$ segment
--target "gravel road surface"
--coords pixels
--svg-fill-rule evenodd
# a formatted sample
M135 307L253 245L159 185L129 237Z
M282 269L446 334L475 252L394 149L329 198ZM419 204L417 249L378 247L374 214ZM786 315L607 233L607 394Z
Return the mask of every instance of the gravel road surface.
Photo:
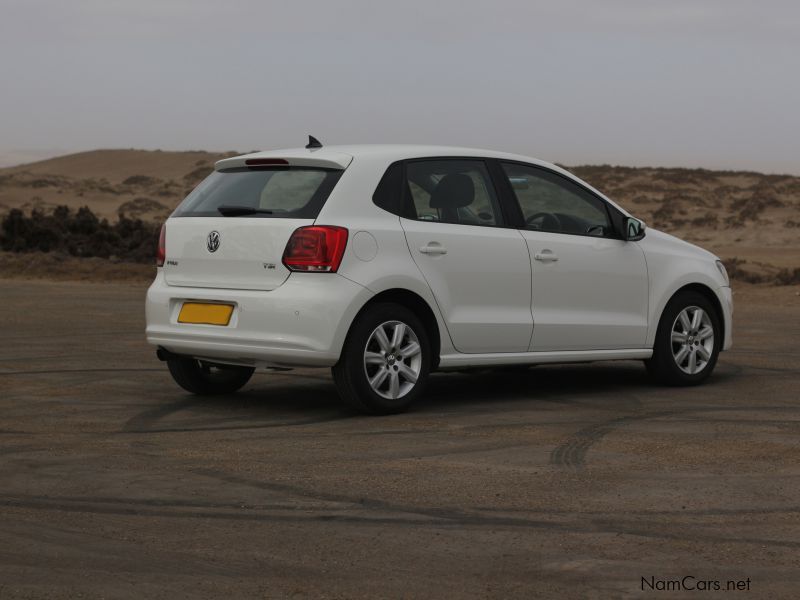
M143 337L143 285L0 281L0 289L0 598L241 598L592 598L681 597L673 583L720 582L723 598L728 580L750 589L733 595L756 598L796 598L800 593L800 303L794 288L748 288L736 295L734 349L722 355L715 374L704 387L673 389L652 386L639 362L535 367L523 372L492 371L433 375L427 396L410 414L387 417L356 417L341 408L327 369L258 373L240 394L210 399L193 397L178 389ZM658 585L672 585L672 593L657 593Z

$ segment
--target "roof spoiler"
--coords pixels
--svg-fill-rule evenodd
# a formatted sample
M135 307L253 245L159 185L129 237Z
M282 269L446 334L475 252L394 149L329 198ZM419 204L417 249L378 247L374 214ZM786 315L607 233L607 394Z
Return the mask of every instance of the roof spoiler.
M353 160L351 155L337 152L329 151L298 149L294 150L262 152L219 160L215 164L215 170L248 167L262 167L275 165L337 169L346 169Z

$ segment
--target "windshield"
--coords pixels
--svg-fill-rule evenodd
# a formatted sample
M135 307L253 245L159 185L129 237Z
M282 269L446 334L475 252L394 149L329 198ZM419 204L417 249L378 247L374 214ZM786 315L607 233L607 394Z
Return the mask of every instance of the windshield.
M190 193L178 207L173 215L177 217L196 216L221 216L220 207L227 208L233 207L253 210L234 212L236 216L268 218L294 218L315 219L341 175L342 170L301 167L270 167L266 168L239 168L213 172Z

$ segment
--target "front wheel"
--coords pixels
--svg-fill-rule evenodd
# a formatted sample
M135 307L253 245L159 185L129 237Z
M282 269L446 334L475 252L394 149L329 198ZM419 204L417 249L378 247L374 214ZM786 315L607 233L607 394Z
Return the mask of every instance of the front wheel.
M357 318L350 330L339 361L331 370L339 393L343 400L358 411L373 414L389 414L405 411L421 393L428 377L430 365L430 346L426 330L415 314L403 306L390 303L372 305Z
M254 371L251 367L234 366L207 362L187 357L181 357L168 360L167 365L170 372L176 383L185 390L198 395L218 395L236 392L249 381Z
M709 377L716 364L722 341L722 333L718 314L712 303L703 295L693 291L686 291L677 295L667 304L659 324L654 345L652 358L645 362L648 372L661 383L678 386L697 385Z

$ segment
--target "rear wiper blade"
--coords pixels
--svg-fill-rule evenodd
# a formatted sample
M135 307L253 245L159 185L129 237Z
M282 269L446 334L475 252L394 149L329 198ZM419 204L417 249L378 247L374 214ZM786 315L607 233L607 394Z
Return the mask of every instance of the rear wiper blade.
M217 207L217 211L226 217L239 216L243 216L255 214L273 214L272 210L258 208L247 206L225 205Z

